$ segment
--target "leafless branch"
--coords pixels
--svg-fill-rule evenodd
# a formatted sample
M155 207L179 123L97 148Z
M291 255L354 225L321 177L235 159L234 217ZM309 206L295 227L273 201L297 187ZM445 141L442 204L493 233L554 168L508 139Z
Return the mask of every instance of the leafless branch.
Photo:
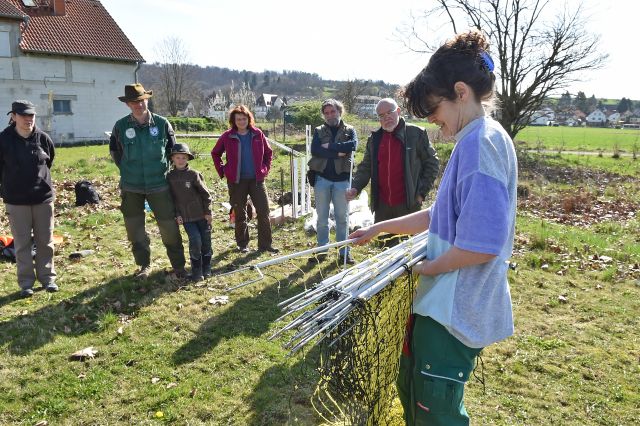
M472 27L484 31L490 39L491 53L496 62L497 96L500 102L498 118L509 133L514 136L527 125L532 114L539 109L549 96L573 82L579 80L584 72L601 68L609 56L599 51L599 36L586 30L588 21L580 3L573 11L564 6L552 20L544 18L552 4L550 0L436 0L436 7L424 15L425 21L422 28L414 18L410 31L404 31L404 45L411 50L411 40L417 40L426 46L429 38L423 30L438 20L448 23L455 33L457 28ZM435 50L433 45L428 51Z

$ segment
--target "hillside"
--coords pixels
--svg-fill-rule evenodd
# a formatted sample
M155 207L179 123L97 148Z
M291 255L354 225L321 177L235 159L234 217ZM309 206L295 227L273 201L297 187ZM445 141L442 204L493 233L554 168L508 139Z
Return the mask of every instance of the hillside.
M288 97L311 98L322 97L325 91L332 91L337 89L345 82L332 80L324 80L317 74L298 71L286 71L280 72L266 70L262 72L255 72L210 66L204 67L197 65L191 65L188 71L193 93L207 96L216 91L226 92L232 85L239 87L244 83L256 93L271 93ZM143 64L139 71L139 78L144 87L156 90L161 90L161 66L157 63L152 64ZM396 89L396 85L388 84L383 81L368 81L366 92L362 94L381 96L391 93Z

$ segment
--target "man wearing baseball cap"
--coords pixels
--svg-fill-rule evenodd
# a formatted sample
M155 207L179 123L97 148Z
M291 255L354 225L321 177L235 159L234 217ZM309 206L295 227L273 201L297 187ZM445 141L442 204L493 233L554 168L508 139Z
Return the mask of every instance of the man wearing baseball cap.
M0 134L0 193L4 202L10 225L15 249L18 282L22 297L29 297L33 295L33 287L36 280L40 282L47 292L58 292L53 258L54 252L53 234L54 222L53 204L55 195L50 171L55 155L54 145L50 137L35 126L35 118L36 110L34 104L26 100L17 100L12 103L9 124ZM32 253L32 243L36 245L35 262Z
M148 110L148 99L152 97L152 91L146 91L141 84L130 84L125 86L124 95L118 98L131 110L130 114L117 121L110 136L110 153L120 172L121 207L128 239L131 243L135 261L139 268L135 275L137 279L143 280L149 278L151 267L150 241L145 229L145 200L153 212L160 231L161 237L176 278L182 279L186 277L184 253L180 231L174 217L175 210L166 176L169 171L171 149L175 143L175 135L170 123L167 119Z

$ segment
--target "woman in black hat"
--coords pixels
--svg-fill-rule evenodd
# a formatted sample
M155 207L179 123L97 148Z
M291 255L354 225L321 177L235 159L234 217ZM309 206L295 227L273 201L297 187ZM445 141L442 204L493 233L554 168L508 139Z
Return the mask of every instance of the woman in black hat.
M35 107L30 101L18 100L12 103L9 125L0 134L0 192L5 204L13 237L17 267L17 276L22 298L33 296L33 286L37 278L48 292L59 291L55 282L56 276L53 259L54 250L53 237L54 217L53 210L54 192L50 170L55 154L54 145L50 137L35 126ZM32 234L36 248L35 265L32 255Z

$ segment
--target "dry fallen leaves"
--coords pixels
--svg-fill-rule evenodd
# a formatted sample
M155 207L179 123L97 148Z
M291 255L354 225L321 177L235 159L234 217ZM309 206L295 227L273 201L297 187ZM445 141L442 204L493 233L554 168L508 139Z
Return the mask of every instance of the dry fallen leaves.
M214 296L213 298L209 299L209 303L215 306L216 305L223 305L227 304L229 300L229 296Z
M82 361L86 359L87 358L91 359L95 358L95 357L98 352L94 347L90 346L75 352L74 353L70 355L70 359L73 360L77 360Z

